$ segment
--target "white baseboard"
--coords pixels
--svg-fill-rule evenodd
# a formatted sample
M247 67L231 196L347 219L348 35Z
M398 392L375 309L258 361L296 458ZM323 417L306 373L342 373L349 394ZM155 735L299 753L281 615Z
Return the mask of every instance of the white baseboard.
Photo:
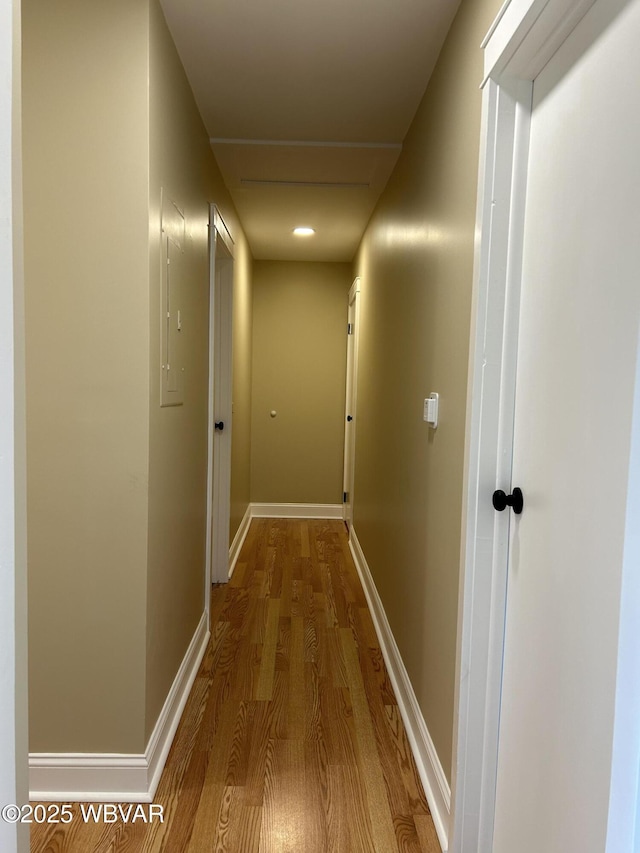
M148 767L145 755L68 753L61 754L35 753L29 754L29 797L31 801L62 802L152 802L148 790Z
M253 518L284 518L317 519L343 519L343 504L312 504L290 503L251 503L251 514Z
M207 613L203 614L170 690L144 754L66 754L34 753L29 756L30 799L38 801L67 802L107 802L148 803L152 802L176 730L210 636L207 621Z
M282 518L315 519L343 519L343 505L323 504L268 503L267 503L249 503L229 550L229 579L232 575L253 518Z
M173 683L145 750L145 757L148 763L149 795L152 799L157 787L179 722L208 643L210 636L207 611L204 611Z
M240 552L248 532L252 516L251 504L248 504L247 508L229 550L229 579L232 575Z
M339 504L335 505L329 504L257 503L250 503L235 535L229 550L229 578L231 578L251 523L252 518L286 518L309 519L343 519L343 506Z
M349 545L363 586L383 655L396 696L403 721L429 805L443 853L447 853L451 802L451 791L423 716L386 616L383 606L355 531L352 526L350 533Z

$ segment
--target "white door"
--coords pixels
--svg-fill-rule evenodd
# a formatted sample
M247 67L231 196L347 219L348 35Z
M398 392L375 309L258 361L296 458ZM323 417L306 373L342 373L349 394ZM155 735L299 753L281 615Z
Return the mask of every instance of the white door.
M498 486L523 489L525 510L518 517L509 509L510 545L493 853L604 853L606 846L613 742L621 585L640 307L640 0L634 0L616 16L609 1L596 3L535 80L529 151L518 350L512 481ZM603 31L602 17L611 17Z
M216 207L212 204L210 220L211 235L210 246L210 377L209 400L209 441L207 567L205 587L206 607L210 605L210 584L228 582L231 472L232 420L232 333L233 311L233 241Z
M353 500L355 461L355 446L357 383L357 361L359 322L359 304L360 278L356 277L350 290L348 300L346 401L345 410L345 433L343 487L343 517L350 530L353 520Z

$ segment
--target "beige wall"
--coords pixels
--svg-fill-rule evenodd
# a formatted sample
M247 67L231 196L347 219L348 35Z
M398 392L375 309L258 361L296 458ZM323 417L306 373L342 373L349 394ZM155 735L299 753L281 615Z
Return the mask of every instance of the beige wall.
M206 422L206 201L217 201L236 241L232 536L249 501L340 503L342 482L346 298L352 275L347 265L257 262L253 333L251 338L251 257L213 161L155 0L116 0L109 4L24 0L24 119L31 750L35 751L141 752L201 613L204 545ZM496 0L463 3L388 187L365 234L356 264L363 286L354 522L443 765L450 772L464 416L480 100L480 40L496 10ZM185 406L158 409L159 191L164 185L187 217L186 265L191 283L186 292ZM432 389L441 392L441 423L435 436L421 420L422 400ZM249 494L251 427L254 433Z
M143 0L88 3L78 0L25 0L23 7L24 79L24 170L27 394L30 750L62 752L140 752L144 747L145 618L148 488L148 208L147 9Z
M251 500L259 502L341 503L344 437L347 301L352 278L350 264L258 261L254 265L252 470ZM278 411L275 418L270 417L271 410Z
M466 389L481 100L482 60L479 45L499 6L497 0L463 0L425 95L404 144L402 155L367 229L356 260L355 270L362 278L354 524L444 770L450 778L451 768L457 605L460 544ZM440 423L435 433L422 421L423 400L432 390L440 394Z
M237 446L233 470L234 510L241 516L249 501L251 322L251 256L216 165L157 0L116 0L108 5L67 0L55 4L26 0L24 8L24 80L25 244L27 331L30 723L31 751L142 753L204 608L208 351L208 201L217 202L236 242L236 333L234 345ZM184 406L160 409L160 188L184 210L186 223L182 290Z
M250 366L251 256L217 166L180 62L158 2L151 0L150 57L150 330L150 367L149 564L147 594L147 690L146 733L149 737L203 611L206 523L206 491L207 475L209 275L208 270L208 202L216 201L235 241L235 281L234 392L240 402L234 412L234 435L235 463L232 472L236 512L242 517L249 501L249 450L244 448L250 428L248 403ZM181 340L184 372L184 405L160 408L161 346L161 272L160 221L161 191L184 212L186 235L183 256Z
M253 286L252 259L242 232L233 214L224 207L222 215L236 237L236 250L234 262L233 341L233 415L230 538L230 544L240 526L251 499L251 442L252 408ZM243 246L238 247L239 238Z

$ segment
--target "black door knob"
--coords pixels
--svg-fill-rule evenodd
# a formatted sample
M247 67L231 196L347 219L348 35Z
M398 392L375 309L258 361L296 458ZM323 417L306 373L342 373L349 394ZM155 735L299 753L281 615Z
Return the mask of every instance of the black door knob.
M224 422L220 421L221 422L215 422L215 430L223 431L224 427Z
M351 415L347 415L347 421L350 422L354 419L353 418Z
M503 511L508 505L512 508L515 514L521 514L523 509L523 494L520 488L515 487L511 495L507 495L504 491L500 490L494 491L492 499L494 508L498 511Z

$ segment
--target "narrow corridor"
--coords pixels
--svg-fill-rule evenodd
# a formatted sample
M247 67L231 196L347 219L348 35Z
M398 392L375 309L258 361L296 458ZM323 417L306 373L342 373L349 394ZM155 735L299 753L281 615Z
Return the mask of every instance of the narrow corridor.
M164 822L83 822L79 805L73 805L74 819L67 825L33 825L31 853L204 853L208 851L290 853L439 853L440 849L360 582L350 552L342 521L254 519L230 583L212 590L212 637L189 698L154 801L164 808Z

